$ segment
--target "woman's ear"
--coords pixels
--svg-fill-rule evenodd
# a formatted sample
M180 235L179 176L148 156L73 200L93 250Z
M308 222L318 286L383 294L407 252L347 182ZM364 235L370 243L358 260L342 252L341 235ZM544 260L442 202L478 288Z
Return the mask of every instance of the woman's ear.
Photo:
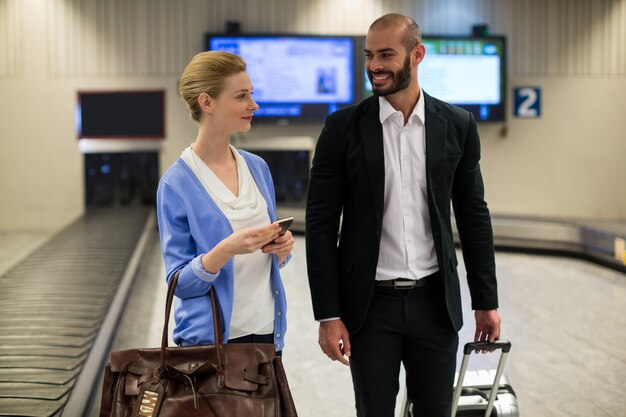
M206 93L201 93L198 97L198 103L200 107L204 112L211 113L214 111L212 98Z

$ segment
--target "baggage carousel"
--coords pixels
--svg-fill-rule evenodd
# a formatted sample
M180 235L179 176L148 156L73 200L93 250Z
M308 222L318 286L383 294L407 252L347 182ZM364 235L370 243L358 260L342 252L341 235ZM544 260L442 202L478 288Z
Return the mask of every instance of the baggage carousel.
M128 293L138 261L150 230L155 228L154 211L146 207L93 209L55 235L0 278L0 415L38 417L61 416L81 417L90 406L91 392L98 379Z

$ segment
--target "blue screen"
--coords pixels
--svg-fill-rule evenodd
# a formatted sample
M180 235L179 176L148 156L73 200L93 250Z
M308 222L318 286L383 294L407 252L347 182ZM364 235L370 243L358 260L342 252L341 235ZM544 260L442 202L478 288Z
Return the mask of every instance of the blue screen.
M254 115L276 118L321 118L342 106L352 104L355 100L354 71L354 40L349 37L279 36L249 36L207 35L207 49L212 50L220 50L235 53L243 57L247 65L247 71L250 76L254 92L254 98L260 107Z

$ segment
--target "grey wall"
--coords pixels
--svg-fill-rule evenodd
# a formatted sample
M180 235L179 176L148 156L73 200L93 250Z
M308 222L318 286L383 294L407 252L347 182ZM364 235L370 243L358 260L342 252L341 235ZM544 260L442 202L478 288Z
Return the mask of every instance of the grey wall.
M203 48L203 33L223 30L225 20L240 20L244 31L344 34L364 34L370 22L383 13L397 11L412 15L427 34L467 34L473 24L487 23L492 32L509 36L509 104L513 86L541 86L543 93L543 116L536 120L513 119L509 105L507 123L480 124L483 150L483 168L491 210L494 214L575 218L626 219L626 188L621 184L626 177L624 121L626 82L626 0L432 0L412 1L390 0L227 0L0 0L0 90L2 101L0 116L0 229L57 229L83 212L82 158L78 151L73 119L77 90L163 88L167 95L167 137L162 146L162 168L169 166L185 146L195 138L196 130L176 92L177 77L189 59ZM248 139L255 140L286 136L317 136L320 125L253 128Z

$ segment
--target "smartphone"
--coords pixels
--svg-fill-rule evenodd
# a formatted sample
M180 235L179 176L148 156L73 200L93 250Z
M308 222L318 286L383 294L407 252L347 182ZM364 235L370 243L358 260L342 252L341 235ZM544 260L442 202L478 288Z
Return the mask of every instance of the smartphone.
M281 230L279 234L280 236L284 235L289 228L293 222L293 217L289 217L278 220L277 221L281 228Z

